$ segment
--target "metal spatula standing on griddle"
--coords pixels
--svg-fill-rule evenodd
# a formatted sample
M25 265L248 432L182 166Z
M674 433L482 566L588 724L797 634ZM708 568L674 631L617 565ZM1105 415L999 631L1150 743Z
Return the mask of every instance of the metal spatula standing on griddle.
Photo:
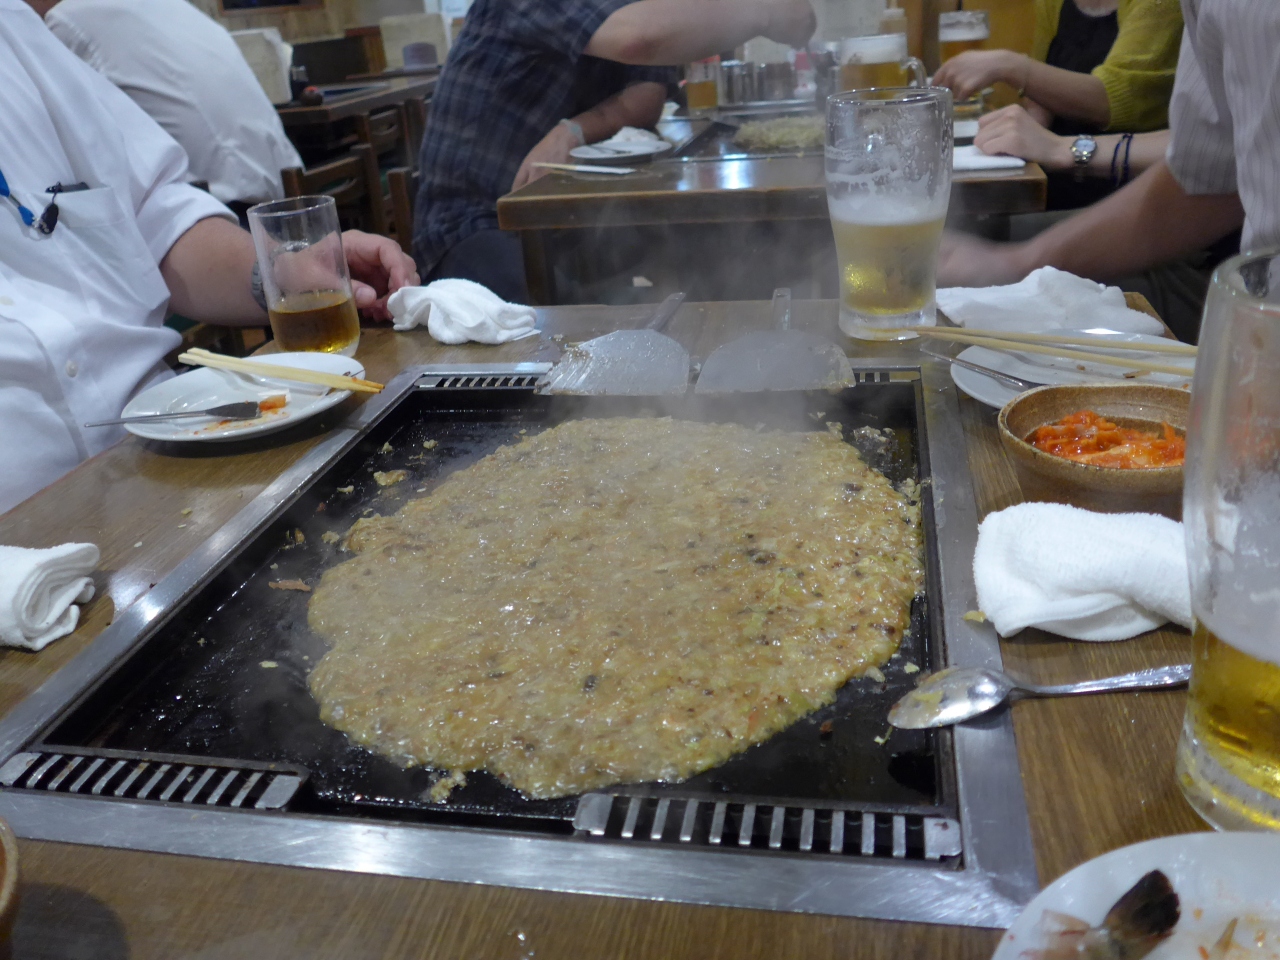
M689 372L689 354L679 342L660 333L684 302L685 293L674 293L661 303L644 329L620 330L570 347L547 376L541 392L567 394L640 396L687 393Z
M703 394L767 391L795 391L840 387L852 382L852 371L848 358L835 343L814 333L791 329L791 293L789 288L778 288L773 294L773 313L774 329L749 333L714 350L703 365L696 386L696 393Z

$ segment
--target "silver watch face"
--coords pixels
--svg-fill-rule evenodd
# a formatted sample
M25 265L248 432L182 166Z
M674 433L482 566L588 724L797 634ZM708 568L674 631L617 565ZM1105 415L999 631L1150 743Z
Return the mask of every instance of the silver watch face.
M1091 160L1098 147L1097 141L1093 137L1087 136L1081 136L1076 138L1071 147L1071 152L1074 159L1077 164L1086 164Z

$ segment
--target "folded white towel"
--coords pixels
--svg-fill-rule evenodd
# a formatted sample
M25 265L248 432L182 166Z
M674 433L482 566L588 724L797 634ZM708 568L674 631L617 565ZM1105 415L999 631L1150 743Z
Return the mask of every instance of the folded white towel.
M629 126L623 126L613 136L602 142L606 144L628 144L654 142L661 142L665 139L651 130Z
M1155 628L1170 620L1190 628L1192 619L1186 552L1182 524L1154 514L1100 514L1057 503L1023 503L989 515L980 526L974 558L974 574L979 607L1003 637L1032 626L1073 639L1102 641L1125 639Z
M0 644L39 651L54 640L71 633L78 623L79 609L75 604L87 602L95 592L90 575L98 563L100 551L94 544L70 543L47 549L32 549L0 545Z
M425 323L432 338L446 344L459 344L471 341L493 344L503 343L532 335L535 331L535 311L531 307L508 303L482 285L465 279L441 279L424 286L401 288L388 299L388 307L394 318L394 330L405 331Z
M1026 166L1026 161L1020 158L1002 155L987 155L974 145L955 146L953 154L953 170L958 171L1002 169L1014 169Z
M1159 320L1128 307L1122 291L1051 267L1043 267L1033 272L1021 281L1012 285L979 288L957 287L938 289L937 306L956 324L996 330L1031 332L1061 329L1082 330L1092 328L1103 328L1117 331L1160 335L1164 328Z

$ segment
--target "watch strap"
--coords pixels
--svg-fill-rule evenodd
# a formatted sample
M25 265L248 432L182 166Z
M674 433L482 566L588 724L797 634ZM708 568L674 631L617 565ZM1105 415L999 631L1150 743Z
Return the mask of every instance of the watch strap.
M580 124L573 120L565 118L558 121L558 125L567 127L576 138L579 146L586 146L585 134Z

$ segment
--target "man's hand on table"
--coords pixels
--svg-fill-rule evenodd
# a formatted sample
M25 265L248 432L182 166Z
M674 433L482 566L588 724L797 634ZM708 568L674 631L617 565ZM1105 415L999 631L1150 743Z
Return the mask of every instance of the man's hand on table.
M534 163L565 163L569 161L569 152L579 145L577 138L566 125L557 124L529 152L523 160L512 183L511 191L517 190L547 173L546 169L533 166Z
M1038 163L1047 170L1073 170L1075 163L1071 151L1072 138L1055 134L1037 122L1022 105L1013 104L994 111L979 119L979 129L973 143L984 153L990 155L1003 154Z
M974 287L1010 284L1022 280L1031 269L1023 264L1025 249L1023 244L998 243L982 240L971 235L951 232L945 232L942 238L938 256L937 287L963 286Z
M370 319L384 321L392 320L386 305L387 297L404 286L419 285L420 279L413 260L405 254L397 243L386 237L365 233L356 229L343 232L343 247L352 281L352 291L357 307Z

